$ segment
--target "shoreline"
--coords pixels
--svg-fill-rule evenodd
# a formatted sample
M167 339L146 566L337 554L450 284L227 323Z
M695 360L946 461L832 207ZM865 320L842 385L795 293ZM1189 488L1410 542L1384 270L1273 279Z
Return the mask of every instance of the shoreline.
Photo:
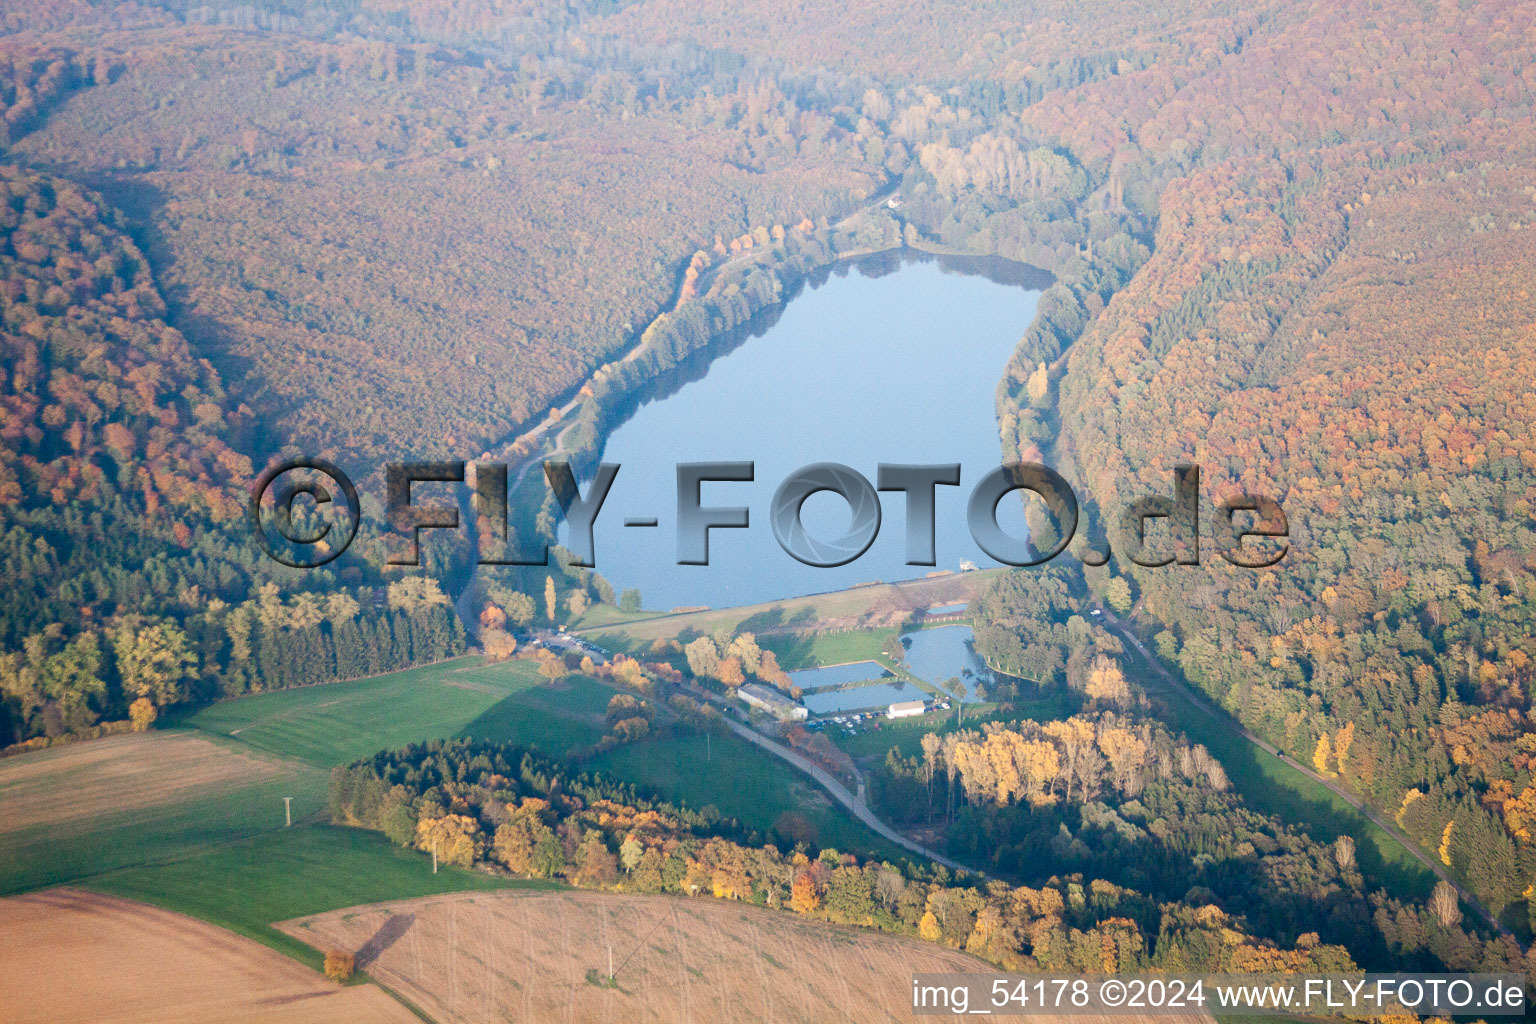
M639 394L690 357L713 350L737 331L751 331L753 322L792 301L805 286L861 261L883 256L915 259L998 261L1020 269L1024 275L1040 274L1039 290L1043 291L1058 279L1056 272L991 252L968 251L921 239L908 242L899 236L892 245L838 251L831 247L838 233L851 230L860 219L882 209L886 198L899 191L899 184L877 194L869 203L827 228L805 236L805 240L825 246L833 257L801 268L782 242L762 251L730 257L710 267L700 281L705 290L687 301L679 297L635 333L635 342L620 355L604 363L566 391L527 427L503 437L483 453L482 460L505 462L509 468L509 490L514 496L532 467L559 455L576 462L598 456L608 433L620 423L605 422L617 408L641 398ZM686 350L673 365L655 368L635 381L615 380L623 367L639 362L653 350L652 333L688 310L692 304L710 300L722 275L732 271L769 274L781 288L772 300L753 305L744 291L750 311L738 321L713 328L702 342ZM594 436L568 449L567 441L573 429L590 426ZM1016 359L1023 340L1040 315L1038 309L1032 322L1021 327L1021 340L1011 357ZM515 449L531 441L536 449L518 453ZM522 512L525 527L533 517ZM1019 281L1007 281L1022 287L1030 287Z

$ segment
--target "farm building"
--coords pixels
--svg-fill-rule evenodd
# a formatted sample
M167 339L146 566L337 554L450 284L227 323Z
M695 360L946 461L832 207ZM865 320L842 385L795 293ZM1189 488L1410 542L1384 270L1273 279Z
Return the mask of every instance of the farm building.
M804 720L808 718L808 710L802 705L775 691L753 683L747 683L739 688L738 697L751 707L765 711L784 721Z
M887 717L892 719L916 716L923 714L926 706L922 700L907 701L895 702L889 705L887 712Z

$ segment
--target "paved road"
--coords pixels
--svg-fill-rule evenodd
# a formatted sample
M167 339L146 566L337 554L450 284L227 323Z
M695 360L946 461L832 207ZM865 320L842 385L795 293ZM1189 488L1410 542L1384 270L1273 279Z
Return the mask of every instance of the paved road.
M840 782L814 762L793 750L726 716L725 721L736 735L779 757L809 775L850 811L858 820L889 841L920 856L941 864L953 871L962 871L985 878L984 873L958 863L925 847L894 830L875 815L867 805L864 782L860 778L857 793L852 793Z
M1453 887L1464 901L1475 910L1491 926L1503 935L1512 935L1476 896L1450 875L1447 870L1398 829L1394 823L1383 819L1376 810L1339 784L1323 776L1290 757L1243 726L1223 710L1213 705L1208 698L1168 671L1157 658L1150 653L1129 626L1106 608L1102 611L1105 619L1140 655L1143 662L1150 671L1188 697L1192 704L1206 714L1261 749L1279 758L1304 775L1321 784L1369 819L1398 842L1422 864Z

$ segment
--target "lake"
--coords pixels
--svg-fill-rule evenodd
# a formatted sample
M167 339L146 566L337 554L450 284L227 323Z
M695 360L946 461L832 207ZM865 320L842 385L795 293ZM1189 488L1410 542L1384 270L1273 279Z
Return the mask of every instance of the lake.
M892 703L915 700L931 701L935 699L933 695L915 685L896 679L890 681L861 686L806 694L801 701L811 713L817 715L835 714L847 711L874 709L884 710Z
M993 674L973 648L973 631L970 626L954 625L919 630L902 635L902 642L906 650L906 667L911 674L943 691L945 680L957 677L968 687L963 703L976 703L984 698L978 691L978 683L984 689L993 683Z
M891 675L884 667L872 660L800 670L787 673L792 683L806 692L856 682L880 680Z
M970 560L980 566L995 564L974 545L965 522L966 501L975 482L1001 462L994 394L1049 276L1003 260L921 256L904 252L844 263L815 276L785 303L761 315L744 330L659 382L606 438L601 460L622 465L595 527L596 569L620 588L638 587L648 610L701 605L721 607L836 590L864 581L911 579ZM767 519L774 491L791 472L815 462L844 463L875 483L879 463L961 463L961 485L936 488L936 567L905 565L905 495L883 492L881 532L868 551L847 565L829 569L802 565L780 548ZM676 463L714 460L755 462L755 481L704 483L702 505L748 507L750 528L709 531L709 566L677 566ZM852 518L848 505L833 493L823 491L804 502L802 520L812 537L832 538L845 532ZM998 523L1012 534L1026 535L1021 503L1004 501ZM625 527L630 518L656 518L655 528Z

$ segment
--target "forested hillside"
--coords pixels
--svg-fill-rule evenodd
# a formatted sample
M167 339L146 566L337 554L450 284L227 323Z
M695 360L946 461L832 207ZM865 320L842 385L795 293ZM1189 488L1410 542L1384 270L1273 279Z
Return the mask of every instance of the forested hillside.
M473 455L507 437L632 344L643 326L676 296L688 258L720 240L824 218L872 194L888 172L829 111L863 93L858 82L806 82L799 97L774 80L715 73L696 53L637 59L621 53L530 54L504 65L431 46L345 38L320 40L227 28L168 28L106 35L80 50L112 54L112 75L13 146L13 157L99 183L139 219L168 297L204 340L206 353L234 383L234 397L264 411L249 441L263 451L296 442L307 452L362 457L368 466L413 455Z
M884 140L906 144L918 165L903 181L908 227L949 244L1036 260L1060 275L1022 347L1000 408L1006 451L1056 462L1091 495L1090 516L1101 526L1133 496L1172 492L1171 467L1188 460L1204 467L1208 496L1243 488L1280 499L1290 518L1292 555L1276 570L1256 574L1221 564L1144 571L1122 558L1089 577L1101 593L1134 599L1163 656L1259 734L1369 799L1519 927L1536 864L1531 838L1533 597L1532 290L1536 22L1521 4L1252 4L1239 11L1179 6L1032 5L1026 17L972 4L941 11L872 4L740 18L729 4L638 3L605 21L606 30L651 38L697 39L801 66L879 67L894 81L935 83L933 99L913 106L894 95ZM817 33L772 31L785 20L831 26Z
M1536 866L1524 812L1530 792L1533 522L1532 299L1530 61L1534 30L1528 9L1485 4L1450 10L1378 9L1348 68L1354 89L1310 61L1340 24L1319 12L1243 58L1301 72L1296 79L1214 76L1152 116L1137 137L1169 149L1211 132L1209 111L1232 124L1264 125L1163 192L1153 257L1072 348L1059 382L1062 459L1106 510L1129 494L1169 491L1174 463L1199 462L1212 494L1239 487L1281 499L1291 523L1292 555L1275 572L1253 573L1216 563L1191 572L1114 567L1132 580L1144 614L1164 627L1157 649L1250 728L1379 805L1500 914L1525 896ZM1478 51L1465 65L1435 58L1455 39ZM1392 84L1390 95L1371 95L1366 83Z
M251 472L250 459L225 444L243 417L230 411L219 374L164 318L166 310L148 263L101 198L66 180L0 167L6 247L0 254L0 352L9 385L0 403L0 539L6 588L0 612L0 745L148 725L169 707L257 690L360 676L413 662L436 660L463 649L463 631L434 580L401 580L377 591L343 585L331 575L314 581L330 592L305 591L285 602L245 534L242 488Z
M1409 833L1468 878L1496 909L1520 898L1536 864L1514 841L1526 838L1520 796L1529 781L1532 632L1533 476L1531 248L1520 231L1533 212L1530 161L1517 134L1502 132L1475 141L1441 136L1387 153L1337 154L1338 169L1254 165L1246 184L1213 204L1217 177L1169 193L1164 210L1198 222L1272 210L1276 240L1268 253L1247 233L1248 261L1222 265L1208 231L1162 231L1146 284L1182 276L1200 283L1156 298L1135 282L1073 350L1062 391L1068 453L1106 504L1132 486L1162 490L1172 463L1193 458L1216 482L1271 494L1284 502L1294 554L1278 572L1259 574L1214 565L1192 574L1131 571L1146 613L1166 626L1158 649L1252 728L1327 775L1337 774L1393 814Z
M1095 542L1107 531L1121 554L1102 571L1067 565L1041 589L999 587L983 604L982 645L1021 672L1072 682L1071 648L1091 642L1068 596L1090 587L1152 637L1157 654L1258 734L1375 804L1524 936L1535 908L1536 540L1533 423L1536 10L1518 0L1391 2L904 4L576 3L556 7L466 2L341 5L20 3L0 15L4 222L0 494L7 596L0 610L0 741L81 733L193 699L367 671L459 650L464 640L437 583L385 576L373 545L303 578L258 561L236 517L250 474L284 452L332 456L365 472L394 456L469 457L524 435L568 396L584 396L585 444L622 394L838 255L907 243L1034 262L1057 275L998 390L1003 452L1052 462L1080 486ZM1200 463L1208 502L1238 486L1279 499L1289 516L1291 554L1260 573L1220 562L1146 570L1130 564L1113 519L1132 496L1170 492L1172 466ZM1011 850L1037 850L1029 828L979 811ZM1403 933L1384 903L1370 922L1390 947ZM639 341L646 358L613 365Z

